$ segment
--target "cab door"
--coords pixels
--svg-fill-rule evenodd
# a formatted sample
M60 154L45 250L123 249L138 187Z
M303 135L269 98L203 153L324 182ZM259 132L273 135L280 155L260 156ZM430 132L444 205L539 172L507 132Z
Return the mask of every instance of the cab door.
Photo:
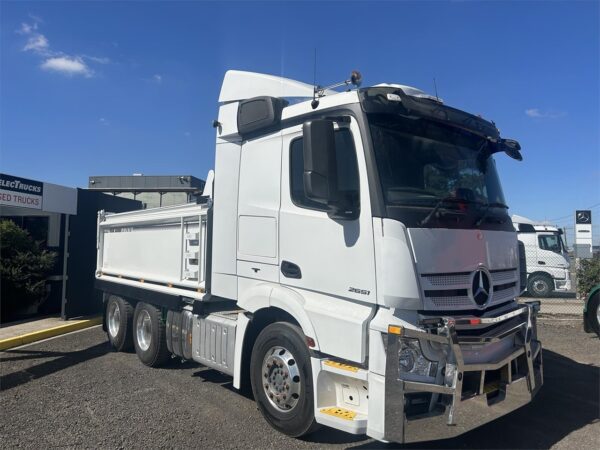
M309 291L315 295L325 295L331 298L354 300L363 303L376 303L373 229L365 160L358 124L353 118L350 123L336 124L335 136L339 183L340 188L359 198L360 212L357 218L352 220L331 219L321 206L306 197L303 184L303 138L301 125L285 130L282 139L282 169L280 227L280 284L304 290L305 299L312 296L305 293Z
M259 280L277 283L279 279L278 265L279 261L278 235L279 223L281 152L281 138L279 132L264 137L245 142L242 146L240 161L240 167L238 201L237 266L238 284L239 292L243 291L241 284L246 280Z

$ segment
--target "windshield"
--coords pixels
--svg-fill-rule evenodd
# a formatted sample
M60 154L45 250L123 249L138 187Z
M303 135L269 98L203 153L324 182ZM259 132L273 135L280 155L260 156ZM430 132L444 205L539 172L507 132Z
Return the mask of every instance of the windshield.
M495 206L503 206L505 202L496 170L493 157L485 157L485 152L481 151L485 142L482 138L460 130L429 121L409 119L390 114L369 114L370 131L384 197L387 204L393 206L435 206L441 199L458 199L470 203ZM456 203L449 202L444 207L452 207Z

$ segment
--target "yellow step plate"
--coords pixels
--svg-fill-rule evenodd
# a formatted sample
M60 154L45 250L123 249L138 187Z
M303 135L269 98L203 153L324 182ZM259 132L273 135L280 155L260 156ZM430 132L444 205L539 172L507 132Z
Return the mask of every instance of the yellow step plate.
M358 413L343 408L333 407L328 408L324 408L319 411L322 413L327 414L341 419L353 421L357 414Z
M337 362L335 361L327 360L323 362L325 363L323 364L342 370L344 370L352 372L358 372L359 368L354 366Z

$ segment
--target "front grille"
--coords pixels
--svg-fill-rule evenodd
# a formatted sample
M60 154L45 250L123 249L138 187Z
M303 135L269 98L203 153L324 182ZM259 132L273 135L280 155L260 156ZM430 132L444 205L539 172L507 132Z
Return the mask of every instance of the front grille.
M426 303L426 309L446 310L465 309L475 309L479 307L470 296L471 285L471 272L454 273L422 274L421 279L421 287ZM487 306L501 303L511 299L518 295L517 288L519 277L517 268L509 269L494 270L490 271L493 291L490 300L484 305Z
M518 273L516 269L508 269L510 270L492 271L491 273L492 277L492 281L494 285L499 284L505 282L514 281L518 279Z
M460 274L434 275L424 275L424 278L428 281L431 286L448 286L465 285L469 283L469 279L470 275L469 273L464 274Z

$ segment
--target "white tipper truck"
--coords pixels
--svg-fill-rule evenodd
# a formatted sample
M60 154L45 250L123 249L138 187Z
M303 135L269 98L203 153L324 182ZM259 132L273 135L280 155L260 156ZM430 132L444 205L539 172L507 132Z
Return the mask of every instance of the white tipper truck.
M501 138L494 123L445 105L441 100L412 87L390 83L360 89L358 72L343 84L351 89L339 92L279 77L240 71L227 71L222 86L216 132L215 171L208 174L204 204L192 204L116 214L98 213L96 287L102 290L105 308L104 327L116 351L133 346L142 363L155 367L174 357L198 362L232 376L235 389L250 385L260 412L274 429L294 437L310 434L319 424L384 441L403 442L425 441L456 436L528 404L543 384L541 346L535 330L539 302L519 303L515 300L524 288L516 233L508 214L492 154L501 152L521 160L518 142Z
M524 249L526 262L527 282L527 293L533 297L548 297L553 291L562 292L570 291L572 287L570 276L570 260L566 246L563 240L563 231L557 227L543 223L536 223L531 220L521 216L513 215L512 220L520 243Z

